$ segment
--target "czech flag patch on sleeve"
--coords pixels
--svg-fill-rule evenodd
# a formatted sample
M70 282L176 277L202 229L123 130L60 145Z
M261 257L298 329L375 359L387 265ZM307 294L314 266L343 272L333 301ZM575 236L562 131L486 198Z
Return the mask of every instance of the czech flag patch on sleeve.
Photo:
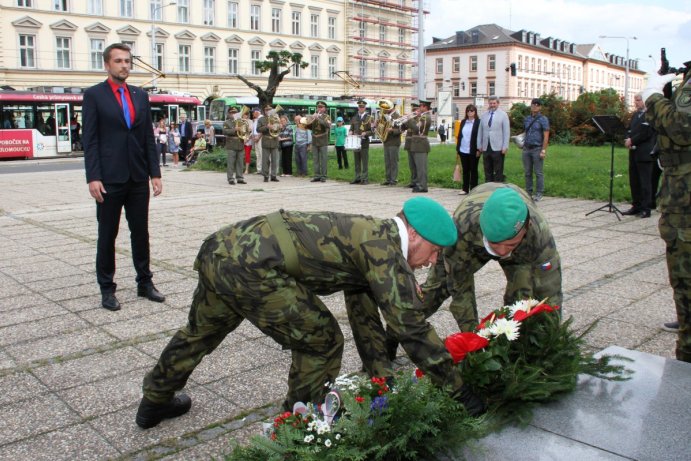
M552 263L549 261L546 262L540 265L540 269L543 271L548 271L552 269Z

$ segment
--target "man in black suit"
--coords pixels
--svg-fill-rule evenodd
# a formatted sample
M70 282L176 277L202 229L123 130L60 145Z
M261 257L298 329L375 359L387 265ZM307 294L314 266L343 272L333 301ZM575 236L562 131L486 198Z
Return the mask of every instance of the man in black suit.
M102 307L112 311L120 310L120 304L115 296L116 284L113 280L115 272L115 243L119 228L121 212L124 206L130 232L133 262L137 275L138 295L157 302L163 302L165 298L153 285L150 263L149 235L148 230L149 178L155 197L162 192L161 175L154 140L150 107L147 93L140 88L125 84L131 69L131 52L128 46L119 43L108 46L102 54L109 79L86 90L83 100L83 142L86 176L90 194L97 202L98 237L96 263L97 280L102 292Z
M184 160L189 153L191 142L194 139L195 135L192 130L192 124L187 119L186 114L181 114L179 122L180 141L180 145L179 147L182 154L181 158Z
M646 107L641 95L637 94L634 98L635 111L631 120L627 138L625 140L625 145L629 150L629 179L632 197L632 207L621 214L625 215L636 215L642 218L649 218L651 214L653 159L653 153L656 142L656 133L645 117Z

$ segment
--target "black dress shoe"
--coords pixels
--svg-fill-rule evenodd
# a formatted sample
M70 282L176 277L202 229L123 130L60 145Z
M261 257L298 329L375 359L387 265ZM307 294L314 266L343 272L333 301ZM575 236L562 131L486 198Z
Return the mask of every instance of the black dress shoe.
M280 181L276 178L278 177L272 176L271 179L272 182L278 182Z
M229 183L227 184L231 185L235 185L237 183L233 180L231 180L227 182Z
M157 425L164 419L174 418L182 415L188 412L192 406L191 398L185 394L179 394L173 398L170 402L162 404L158 404L151 401L145 397L141 400L136 417L136 424L143 429L151 428Z
M237 184L248 184L243 180L239 180L238 179Z
M148 300L156 302L165 302L165 296L161 293L152 285L146 285L138 287L137 293L139 297L146 297Z
M638 217L643 218L650 218L651 216L651 211L649 210L643 210L645 211L641 211L638 215Z
M380 184L383 186L387 186L392 185L392 183L388 181L386 181Z
M121 309L121 305L113 293L102 293L102 307L108 310L113 311L117 311Z
M360 184L361 182L361 180L360 179L356 179L352 181L351 180L350 184Z
M621 213L625 216L630 216L637 215L642 211L637 208L633 207L628 210Z
M362 185L368 185L369 183L369 181L368 180L364 180L359 183Z
M320 182L326 182L326 178L320 178Z
M405 187L411 188L415 188L416 186L416 184L414 183L410 183Z
M424 188L414 187L412 190L413 193L427 193L428 191L428 189Z
M319 178L314 178L309 182L321 182L321 179Z
M263 183L264 182L269 182L269 178L268 177L264 177Z

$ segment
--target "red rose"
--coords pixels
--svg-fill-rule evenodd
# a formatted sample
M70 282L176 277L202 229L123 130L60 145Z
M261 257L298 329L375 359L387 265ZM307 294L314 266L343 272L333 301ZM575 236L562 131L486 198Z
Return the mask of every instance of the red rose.
M527 318L534 315L544 312L552 312L560 308L557 306L552 306L545 304L540 304L527 312L522 310L517 310L513 317L513 320L520 322L524 321Z
M356 402L360 403L364 402L364 398L360 396L356 396L355 398Z
M416 368L415 371L415 376L419 379L423 377L424 376L424 372L423 372L418 368Z
M463 332L453 334L447 337L445 341L445 346L451 355L455 363L457 363L464 359L467 353L475 351L485 347L490 343L487 339L471 332Z

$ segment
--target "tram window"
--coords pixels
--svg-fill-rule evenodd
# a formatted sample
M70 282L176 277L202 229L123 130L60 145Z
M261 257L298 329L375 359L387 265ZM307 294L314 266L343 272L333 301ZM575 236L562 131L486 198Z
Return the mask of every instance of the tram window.
M2 128L18 128L22 129L27 128L34 128L35 124L33 111L31 106L18 106L4 106L3 111L3 121Z
M211 104L210 111L210 120L221 121L225 120L226 113L225 112L225 104L219 102L215 104Z
M37 109L38 116L37 117L36 128L44 135L51 136L55 135L55 125L54 110L53 106L38 106Z

